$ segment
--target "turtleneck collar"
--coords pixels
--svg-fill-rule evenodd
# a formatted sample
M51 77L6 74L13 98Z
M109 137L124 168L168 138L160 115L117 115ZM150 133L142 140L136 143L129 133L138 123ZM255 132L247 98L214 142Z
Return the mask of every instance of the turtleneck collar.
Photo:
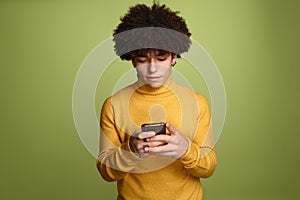
M158 88L154 88L150 86L139 81L133 84L133 86L136 92L143 95L157 96L158 95L168 96L168 95L172 94L172 86L174 83L172 80L171 75L170 75L166 82L160 87Z

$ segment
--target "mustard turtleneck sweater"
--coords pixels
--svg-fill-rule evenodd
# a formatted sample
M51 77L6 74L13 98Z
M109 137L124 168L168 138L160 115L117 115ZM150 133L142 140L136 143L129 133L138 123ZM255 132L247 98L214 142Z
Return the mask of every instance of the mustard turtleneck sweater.
M211 129L211 118L209 108L205 97L193 91L170 80L168 80L166 84L160 88L154 89L146 85L142 85L137 82L123 89L105 101L102 108L100 124L101 128L100 143L100 152L97 161L97 167L103 178L108 181L117 181L118 193L118 199L135 200L135 199L172 200L176 199L185 200L202 200L202 189L200 178L208 177L212 175L217 163L216 157L213 148L213 143ZM185 154L181 158L176 160L168 157L152 156L142 159L135 155L130 149L129 145L130 135L144 123L162 122L161 121L170 123L179 129L189 142L189 146Z

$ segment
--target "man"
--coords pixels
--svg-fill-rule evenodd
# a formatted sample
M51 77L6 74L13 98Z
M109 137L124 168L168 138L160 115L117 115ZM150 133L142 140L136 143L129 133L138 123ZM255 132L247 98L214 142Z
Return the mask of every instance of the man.
M202 189L200 178L212 176L217 163L214 151L211 130L211 118L208 104L204 96L176 83L172 79L172 69L181 53L188 51L190 43L190 35L185 22L177 13L172 11L164 5L155 4L151 7L139 4L131 8L123 18L114 33L115 49L116 53L123 59L131 61L136 70L138 81L126 87L105 101L102 108L100 124L101 128L100 145L100 152L97 162L98 169L104 179L108 181L117 181L118 191L118 199L166 199L202 199ZM159 122L166 122L166 134L157 134L152 131L141 131L141 125L147 123L156 123Z

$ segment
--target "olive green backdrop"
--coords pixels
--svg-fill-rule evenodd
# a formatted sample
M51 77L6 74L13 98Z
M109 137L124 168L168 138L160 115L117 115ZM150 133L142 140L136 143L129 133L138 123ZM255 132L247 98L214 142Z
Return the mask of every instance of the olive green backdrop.
M1 69L0 80L1 96L0 183L0 199L116 199L116 184L102 181L95 167L95 159L90 155L81 142L74 125L72 113L72 90L77 71L86 56L97 44L110 37L121 16L126 12L129 6L141 2L150 5L152 1L129 1L120 0L98 1L94 0L32 1L0 1L0 58ZM298 1L260 0L228 0L224 1L208 0L166 0L161 2L166 4L174 10L179 10L186 20L195 40L202 44L212 57L219 69L225 84L227 95L227 116L222 134L217 143L216 147L219 163L215 173L211 178L203 180L204 198L208 200L221 199L239 200L256 199L295 199L299 198L299 127L299 56L300 34L299 21L300 17ZM99 109L104 96L98 92L96 108ZM130 68L130 64L116 60L113 64ZM196 89L202 91L206 94L205 85ZM108 79L106 83L108 92L111 87ZM176 67L180 68L186 62L182 61Z

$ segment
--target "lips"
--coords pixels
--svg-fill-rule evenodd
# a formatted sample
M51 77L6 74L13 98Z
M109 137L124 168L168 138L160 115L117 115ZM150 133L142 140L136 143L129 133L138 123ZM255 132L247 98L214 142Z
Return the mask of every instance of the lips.
M147 77L146 76L147 80L151 81L155 81L161 78L163 76L150 76L152 77Z

